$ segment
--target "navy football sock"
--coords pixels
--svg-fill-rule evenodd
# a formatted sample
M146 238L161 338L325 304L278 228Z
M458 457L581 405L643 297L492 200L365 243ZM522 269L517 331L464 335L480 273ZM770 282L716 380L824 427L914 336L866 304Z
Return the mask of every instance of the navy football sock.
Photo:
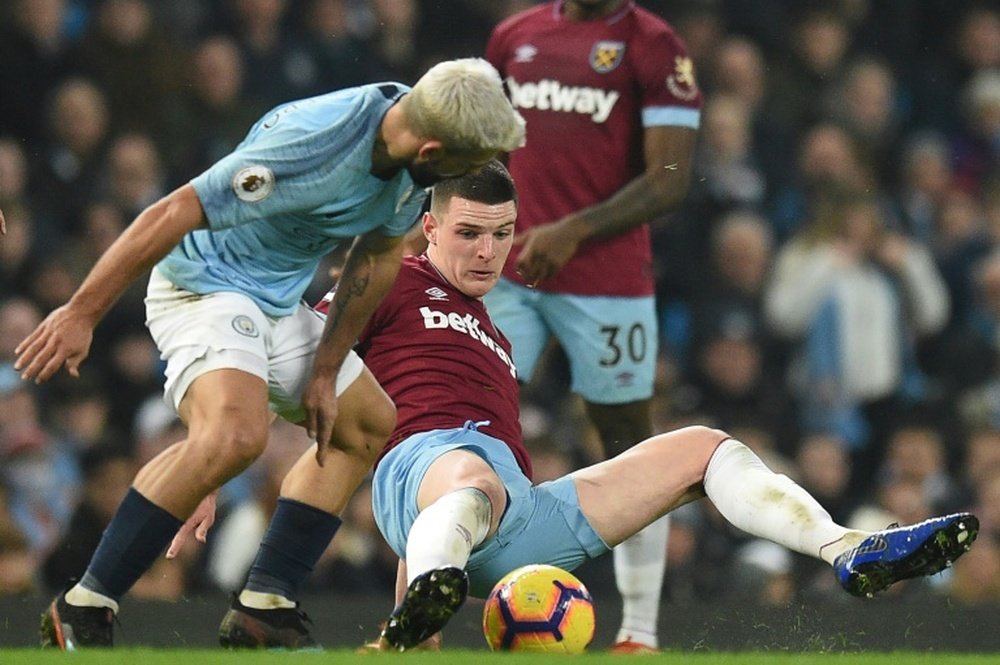
M104 532L101 540L81 581L83 587L118 601L152 565L180 528L183 522L150 501L131 487L112 520Z
M246 589L257 592L277 594L289 600L294 600L302 583L310 573L340 526L341 520L336 516L314 507L282 496L278 501L276 509L249 573Z

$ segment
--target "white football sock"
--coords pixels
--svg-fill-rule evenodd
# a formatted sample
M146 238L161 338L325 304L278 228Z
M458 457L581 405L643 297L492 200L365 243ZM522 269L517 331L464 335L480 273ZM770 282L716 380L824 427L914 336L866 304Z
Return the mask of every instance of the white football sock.
M463 488L443 495L418 514L407 537L406 554L407 584L411 583L421 573L444 566L452 566L464 569L473 549L485 539L491 522L492 508L486 493L474 488Z
M617 587L623 601L622 622L615 641L619 642L627 640L640 643L654 648L658 648L658 632L657 625L665 567L669 527L669 516L663 516L613 549L614 568Z
M264 610L276 609L293 608L297 606L295 602L279 594L243 589L239 596L239 602L245 607Z
M76 584L65 594L65 599L68 604L79 607L101 607L110 608L117 615L119 608L118 603L109 597Z
M752 450L736 440L728 439L719 446L709 461L704 480L706 494L723 516L733 525L749 534L765 538L797 552L819 558L831 563L838 554L860 542L867 534L862 532L850 530L835 523L829 514L811 495L785 475L772 472Z

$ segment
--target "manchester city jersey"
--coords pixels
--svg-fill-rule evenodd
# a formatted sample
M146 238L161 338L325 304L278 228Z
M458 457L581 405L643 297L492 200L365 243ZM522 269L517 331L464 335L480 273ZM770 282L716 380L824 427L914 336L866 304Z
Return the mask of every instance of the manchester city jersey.
M342 242L376 229L389 236L403 235L418 217L426 192L415 185L405 168L387 181L371 175L373 146L384 114L409 88L388 82L348 89L279 106L260 119L237 148L191 182L203 206L210 230L191 231L158 265L160 272L174 284L193 293L240 292L251 298L270 316L291 314L310 283L320 260Z

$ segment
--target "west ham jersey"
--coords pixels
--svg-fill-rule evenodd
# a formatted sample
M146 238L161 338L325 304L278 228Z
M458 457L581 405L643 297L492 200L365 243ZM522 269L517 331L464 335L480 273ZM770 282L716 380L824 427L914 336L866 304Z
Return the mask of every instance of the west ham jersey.
M588 21L570 21L563 15L560 1L521 12L497 26L487 47L486 57L504 76L511 100L527 121L526 146L511 153L509 167L519 190L518 231L549 222L609 198L644 170L643 127L676 126L698 128L702 100L685 47L669 25L653 14L628 1L614 16ZM592 295L633 296L653 294L649 227L643 226L616 238L596 240L583 246L558 275L541 285L547 291ZM505 277L522 282L514 270L518 247L514 248L506 264Z
M418 217L426 193L415 185L405 168L386 181L371 174L373 145L382 119L391 105L409 89L402 85L387 83L347 89L282 105L260 118L237 149L191 181L204 210L210 229L189 233L157 266L172 283L195 293L234 291L250 296L268 315L286 315L294 311L320 260L340 243L378 228L387 236L403 235Z
M443 278L425 256L404 258L399 275L389 293L374 313L359 339L358 351L373 374L395 403L397 410L397 426L383 454L411 434L438 429L461 427L466 421L489 422L478 429L507 443L526 476L531 477L531 463L523 443L519 420L518 385L509 341L492 323L482 301L464 295ZM325 300L317 309L324 312L328 304Z

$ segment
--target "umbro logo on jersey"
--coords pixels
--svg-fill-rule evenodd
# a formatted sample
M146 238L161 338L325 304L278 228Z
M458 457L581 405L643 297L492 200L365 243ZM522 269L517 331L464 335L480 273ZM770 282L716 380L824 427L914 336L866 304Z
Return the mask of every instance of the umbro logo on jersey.
M514 62L519 63L529 63L533 61L539 50L534 46L530 44L524 44L516 48L514 54Z
M616 384L620 387L628 387L632 386L636 377L634 373L626 371L620 373L615 376L615 380Z
M448 301L448 293L438 287L432 287L425 290L425 293L429 296L432 301Z
M558 81L548 79L520 84L512 77L508 77L507 82L512 104L515 108L546 110L575 113L589 115L594 122L600 124L607 120L620 96L617 91L581 86L567 86Z

